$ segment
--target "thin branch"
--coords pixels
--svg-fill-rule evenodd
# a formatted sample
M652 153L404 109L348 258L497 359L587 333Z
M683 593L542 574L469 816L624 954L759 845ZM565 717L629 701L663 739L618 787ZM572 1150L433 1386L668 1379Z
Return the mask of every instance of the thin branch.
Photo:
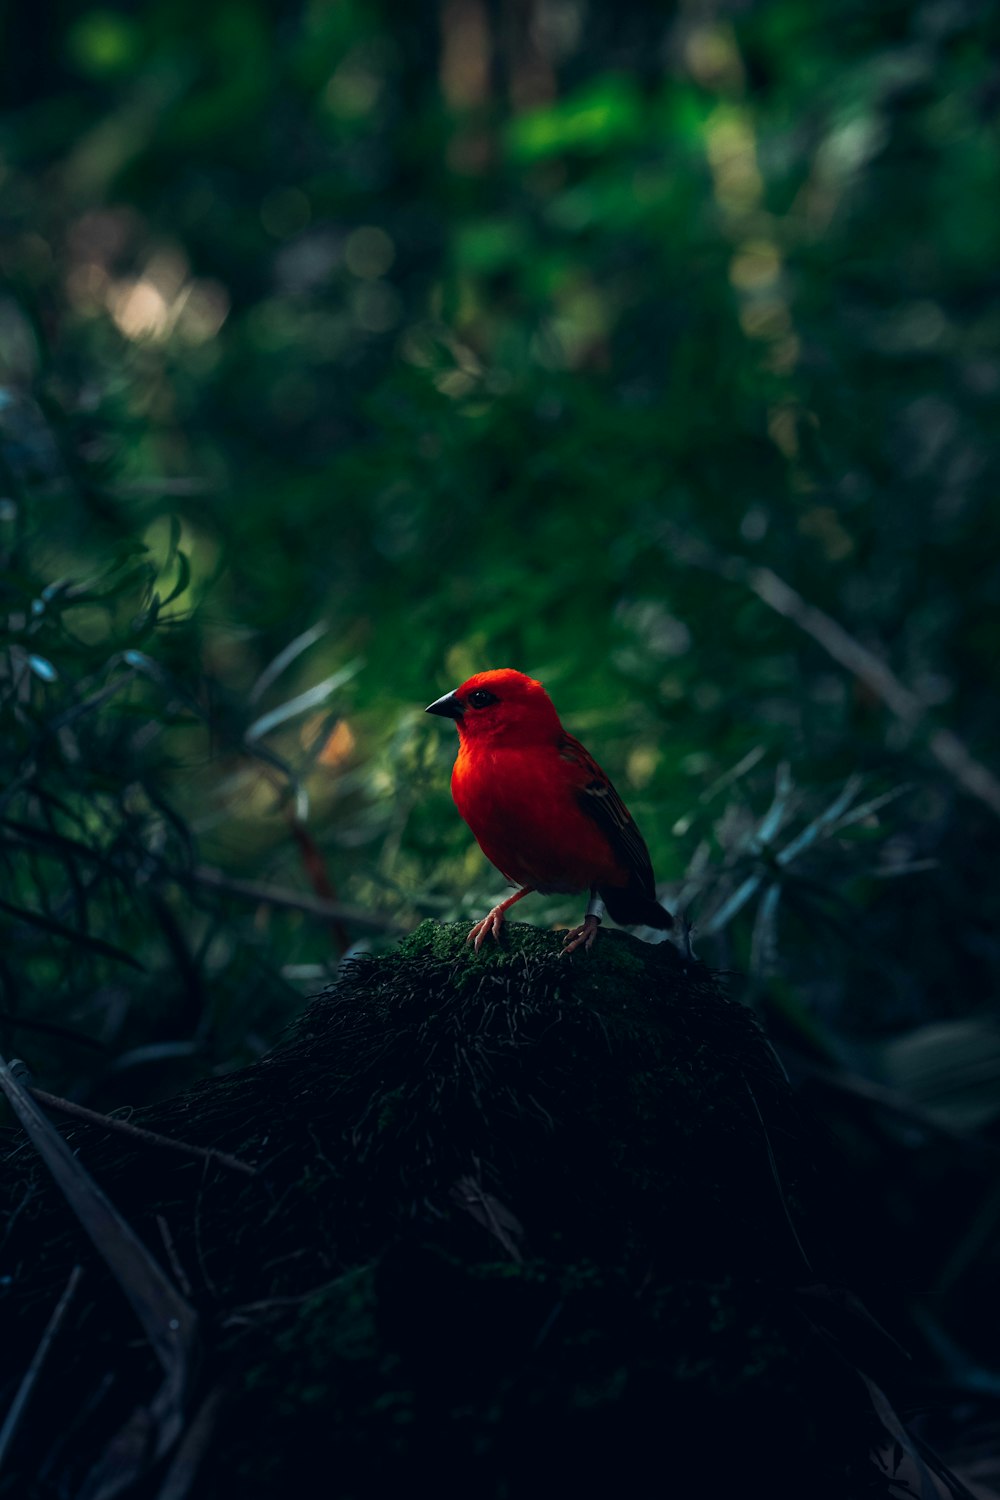
M66 1286L48 1322L0 1430L0 1470L2 1470L8 1451L30 1399L42 1368L72 1300L82 1273L82 1266L75 1265Z
M813 1268L796 1228L783 1188L777 1162L763 1116L748 1079L741 1075L760 1125L765 1144L770 1169L786 1221L792 1237L806 1267L811 1272Z
M105 1043L76 1030L45 1020L23 1017L16 1013L8 1010L0 1010L0 1024L7 1025L14 1029L18 1028L33 1031L43 1035L55 1036L105 1054L108 1049Z
M266 883L238 879L210 866L198 865L192 871L173 877L179 880L192 879L196 882L248 900L282 908L299 911L327 922L340 920L350 925L364 929L402 934L409 930L394 919L372 913L362 908L330 901Z
M39 1104L63 1115L119 1133L141 1144L167 1149L211 1161L249 1176L257 1176L257 1168L231 1155L213 1148L201 1147L136 1126L130 1122L105 1115L74 1102L49 1093L44 1090L29 1086L28 1091Z
M789 620L810 636L832 657L869 687L902 722L912 729L925 716L926 708L921 699L901 682L887 665L872 651L854 638L833 618L808 602L768 567L743 564L743 582L769 607Z
M669 522L661 524L661 535L668 544L672 556L748 587L762 602L810 636L831 658L864 683L911 733L923 727L928 751L960 786L1000 817L1000 779L971 754L954 732L929 725L929 709L922 699L898 678L889 666L829 615L810 603L768 567L751 564L741 557L722 554Z
M176 1249L168 1222L163 1215L157 1214L156 1220L172 1271L183 1295L190 1300L193 1296L193 1289Z

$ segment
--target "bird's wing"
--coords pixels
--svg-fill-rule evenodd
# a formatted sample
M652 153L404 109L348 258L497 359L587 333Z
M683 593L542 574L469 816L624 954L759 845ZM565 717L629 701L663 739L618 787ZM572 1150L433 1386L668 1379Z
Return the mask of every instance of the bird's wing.
M643 893L653 897L655 890L654 874L646 845L631 815L610 780L581 743L565 733L559 743L559 756L575 768L574 788L580 808L596 822L636 884Z

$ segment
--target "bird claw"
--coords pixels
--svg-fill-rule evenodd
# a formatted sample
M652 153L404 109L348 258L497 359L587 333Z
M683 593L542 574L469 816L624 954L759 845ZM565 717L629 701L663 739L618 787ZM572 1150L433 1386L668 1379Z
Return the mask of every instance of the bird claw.
M589 912L583 923L567 932L563 944L563 955L569 955L581 947L587 952L593 945L600 922L600 918Z
M475 952L479 952L487 935L493 936L494 941L499 943L505 918L503 907L498 905L472 927L466 939L467 943L473 943Z

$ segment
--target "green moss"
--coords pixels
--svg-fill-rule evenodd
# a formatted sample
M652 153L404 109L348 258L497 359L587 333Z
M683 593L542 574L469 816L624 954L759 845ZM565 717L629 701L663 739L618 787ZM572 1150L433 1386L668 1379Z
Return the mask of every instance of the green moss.
M381 956L384 961L419 958L434 959L452 965L449 982L460 991L471 983L478 984L484 973L514 974L520 983L529 977L535 965L540 976L558 985L564 995L570 990L579 1002L598 1001L605 1007L627 1011L635 1009L637 989L658 991L681 971L699 969L699 965L685 963L670 943L647 944L618 929L601 929L591 950L566 956L563 948L564 934L520 922L506 922L501 940L486 942L477 954L469 944L467 923L442 924L429 919L401 941L395 951Z
M416 930L401 941L396 951L400 956L432 955L441 959L462 959L473 965L492 965L503 967L526 955L534 957L559 955L562 939L560 935L522 922L506 921L500 941L488 940L477 953L467 941L471 923L443 924L428 918Z

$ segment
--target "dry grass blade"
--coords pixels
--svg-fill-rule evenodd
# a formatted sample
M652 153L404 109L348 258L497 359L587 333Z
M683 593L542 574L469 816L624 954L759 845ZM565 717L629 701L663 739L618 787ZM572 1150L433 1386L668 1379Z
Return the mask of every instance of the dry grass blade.
M42 1368L72 1300L82 1273L82 1267L75 1265L66 1286L49 1320L0 1430L0 1473L3 1468L8 1451L30 1400Z
M700 928L701 937L710 937L723 930L753 897L763 882L763 875L755 874L745 879L737 889Z
M834 828L847 813L855 796L863 785L862 777L854 775L848 778L838 795L826 810L816 817L776 855L777 862L783 866L791 863L807 848L818 840L823 833Z
M782 893L782 886L776 883L769 886L759 905L754 923L751 940L750 973L756 978L762 979L770 977L776 971L778 954L777 915Z
M792 781L790 767L787 762L780 762L776 771L774 797L756 832L754 841L758 849L766 849L788 821L793 805L794 786Z
M319 621L287 644L269 663L260 674L251 688L247 698L248 703L253 704L259 701L270 686L285 670L294 661L329 630L327 621Z
M457 1205L467 1212L500 1243L512 1260L520 1264L523 1258L517 1241L523 1237L525 1230L515 1215L492 1194L486 1191L479 1180L471 1175L464 1175L456 1181L449 1194Z
M247 743L253 743L279 725L325 702L329 695L343 685L361 669L361 659L355 659L317 684L256 719L246 730L244 736Z
M767 755L767 747L759 744L714 781L698 796L696 808L678 819L674 826L673 831L676 836L682 836L689 831L699 815L698 810L705 807L720 793L736 783L759 763Z
M788 764L782 761L776 771L774 796L770 805L752 836L748 846L754 854L760 854L767 850L790 816L794 791ZM755 895L765 881L766 871L760 870L748 876L699 929L701 937L710 937L722 931Z
M198 1334L198 1317L191 1305L176 1291L161 1267L83 1167L8 1064L0 1058L0 1085L14 1112L94 1246L104 1260L135 1313L164 1373L164 1380L148 1410L142 1413L147 1431L141 1447L141 1465L167 1451L181 1431L183 1402L189 1381ZM87 1489L104 1500L121 1491L106 1485ZM128 1466L119 1463L119 1473L124 1475Z

